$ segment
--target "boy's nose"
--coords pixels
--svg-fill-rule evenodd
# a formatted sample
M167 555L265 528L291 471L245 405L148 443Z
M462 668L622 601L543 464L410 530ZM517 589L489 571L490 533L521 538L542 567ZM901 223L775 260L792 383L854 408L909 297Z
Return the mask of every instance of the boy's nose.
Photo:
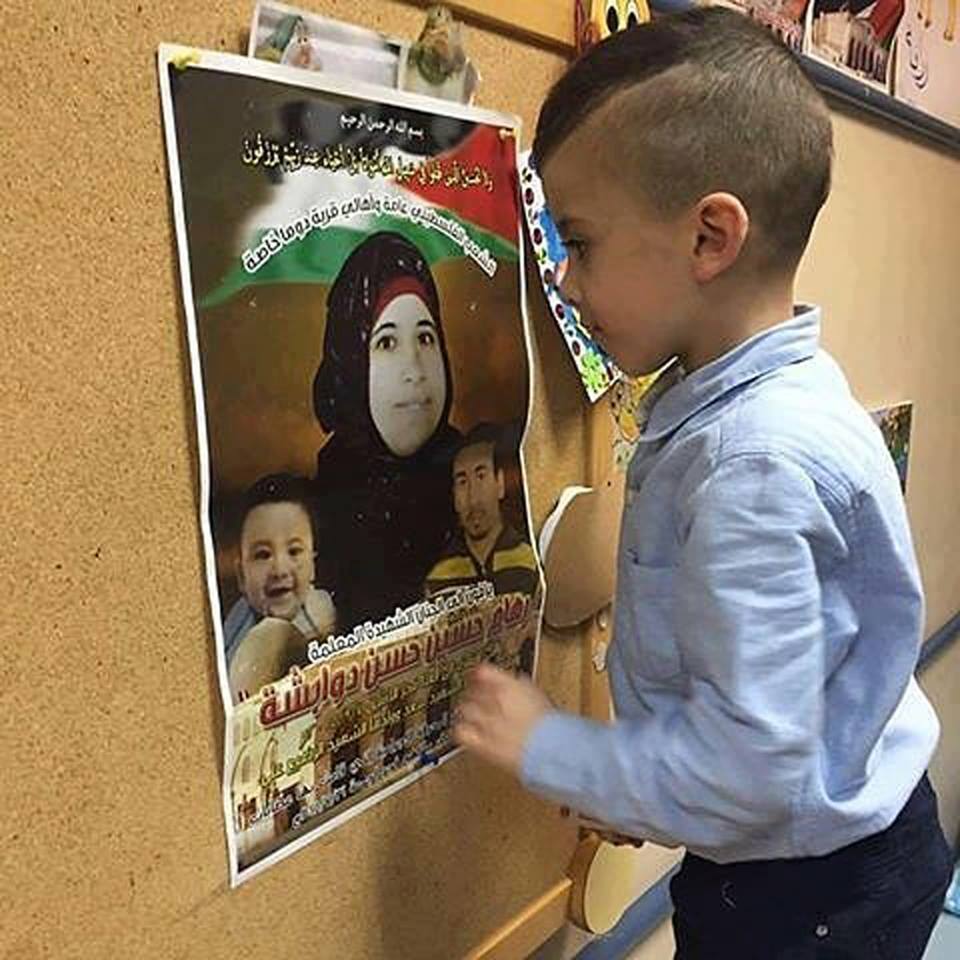
M579 309L580 305L580 297L579 290L574 278L574 271L568 267L559 281L558 285L558 289L561 295L566 302L575 308Z

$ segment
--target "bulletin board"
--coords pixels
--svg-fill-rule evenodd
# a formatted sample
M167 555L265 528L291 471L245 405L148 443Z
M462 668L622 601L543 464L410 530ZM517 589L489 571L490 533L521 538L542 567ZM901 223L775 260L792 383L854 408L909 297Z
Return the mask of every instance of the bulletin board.
M0 755L4 756L0 948L2 956L223 958L295 953L319 957L448 960L467 955L499 930L513 930L512 957L560 923L564 876L577 840L574 825L503 777L464 755L233 892L228 887L220 792L222 729L197 519L198 474L188 364L157 91L155 53L163 40L234 52L243 50L252 3L245 0L184 4L166 0L95 0L79 6L42 0L7 14L1 48L7 69L0 111L5 136L2 318L5 346L0 390L4 491L0 511L9 546L0 556L8 613L2 624ZM827 303L828 340L866 403L914 398L917 422L909 501L931 598L931 629L957 609L960 587L948 547L960 537L951 491L960 466L955 402L947 390L957 358L955 218L960 206L958 160L843 117L839 134L840 178L801 284ZM535 367L534 406L525 452L535 526L540 526L563 487L587 479L589 444L606 409L588 408L565 347L528 270L528 310ZM483 77L478 104L519 115L529 145L540 101L567 63L562 41L535 25L501 30L468 18L467 48ZM582 630L544 636L539 678L559 707L581 707ZM422 24L422 8L399 0L309 0L311 10L411 38ZM884 288L872 287L883 263Z

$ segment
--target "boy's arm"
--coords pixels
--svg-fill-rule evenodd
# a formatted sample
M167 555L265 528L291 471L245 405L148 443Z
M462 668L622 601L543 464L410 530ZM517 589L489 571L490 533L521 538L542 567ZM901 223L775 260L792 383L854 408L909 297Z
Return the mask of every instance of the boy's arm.
M844 557L846 544L807 473L783 458L749 454L724 462L692 497L676 580L675 632L688 685L684 695L658 696L653 710L608 726L552 710L537 716L522 745L519 772L528 788L611 824L630 836L707 847L723 846L751 834L783 831L793 818L800 791L818 761L826 657L819 569ZM500 689L501 731L510 725L508 694ZM619 636L617 644L638 644L640 638Z

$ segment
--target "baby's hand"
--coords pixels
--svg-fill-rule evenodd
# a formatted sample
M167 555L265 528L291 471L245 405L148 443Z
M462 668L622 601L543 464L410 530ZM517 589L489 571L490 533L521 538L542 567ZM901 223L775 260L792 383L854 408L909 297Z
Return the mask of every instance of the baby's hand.
M454 740L470 752L516 776L520 774L523 752L528 737L541 717L552 709L551 701L526 677L516 677L490 664L481 664L468 675L465 693L460 703L457 720L453 729Z

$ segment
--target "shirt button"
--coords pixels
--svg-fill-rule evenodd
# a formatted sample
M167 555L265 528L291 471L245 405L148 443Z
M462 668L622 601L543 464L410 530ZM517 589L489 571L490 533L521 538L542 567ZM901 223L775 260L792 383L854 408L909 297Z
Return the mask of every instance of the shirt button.
M824 924L819 924L815 930L815 935L819 938L823 938L827 937L830 931L828 925Z

